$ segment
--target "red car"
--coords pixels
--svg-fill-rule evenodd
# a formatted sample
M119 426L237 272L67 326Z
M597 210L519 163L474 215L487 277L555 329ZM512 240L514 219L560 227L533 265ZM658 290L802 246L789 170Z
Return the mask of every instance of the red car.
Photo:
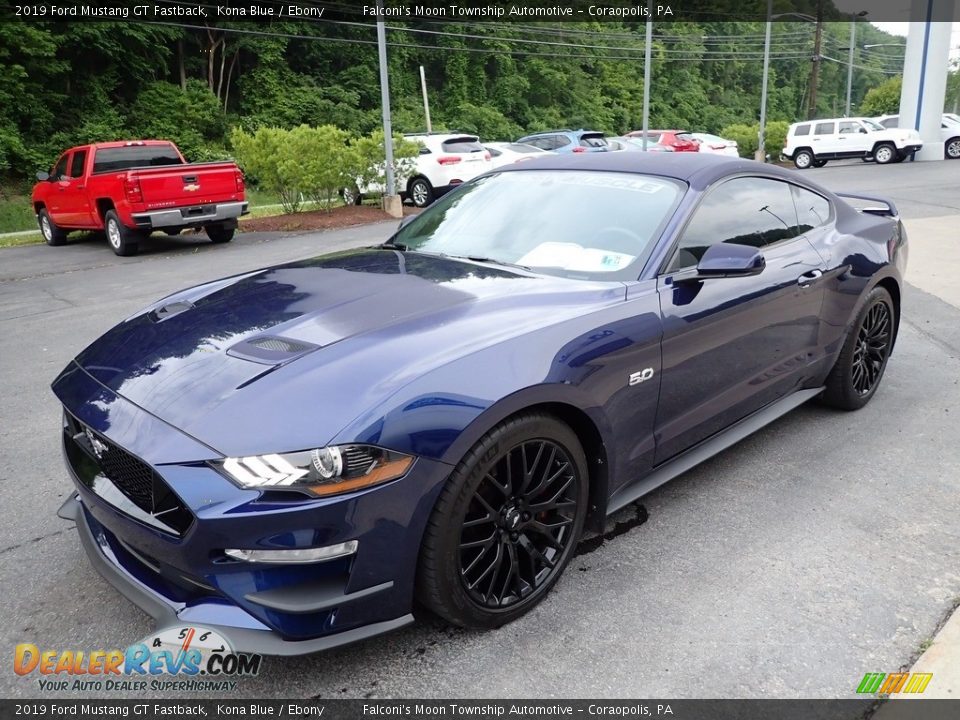
M101 143L70 148L61 155L50 173L40 172L32 193L32 204L42 233L49 246L64 244L68 232L75 230L104 230L110 245L117 255L136 255L140 241L156 229L174 236L186 228L203 228L213 243L229 242L233 238L239 217L247 212L243 174L234 162L222 162L189 164L174 144L168 141L143 140L139 141Z
M649 142L652 142L672 148L676 152L699 152L699 142L693 138L690 132L681 130L648 130L646 136ZM638 130L627 133L626 137L638 137L642 138L644 134L642 130Z

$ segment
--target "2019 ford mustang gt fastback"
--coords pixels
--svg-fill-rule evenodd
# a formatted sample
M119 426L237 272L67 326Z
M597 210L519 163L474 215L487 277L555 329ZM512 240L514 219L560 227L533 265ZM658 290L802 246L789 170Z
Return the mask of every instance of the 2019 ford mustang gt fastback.
M326 255L218 280L171 295L122 322L80 353L52 384L63 406L63 452L76 489L60 514L74 520L88 555L103 575L163 624L202 623L228 637L236 650L291 654L321 650L403 626L419 606L463 627L490 628L512 621L538 603L558 580L585 528L602 528L603 518L811 398L852 411L875 394L896 339L907 244L894 204L872 197L862 210L790 170L722 156L599 153L548 157L509 166L469 182L405 224L381 245Z

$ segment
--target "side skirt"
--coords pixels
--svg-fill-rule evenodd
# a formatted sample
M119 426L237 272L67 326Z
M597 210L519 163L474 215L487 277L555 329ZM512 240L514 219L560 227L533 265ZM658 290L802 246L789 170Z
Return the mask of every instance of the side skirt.
M823 387L797 391L759 410L654 469L651 473L640 480L617 491L610 498L607 508L608 516L613 513L694 467L725 450L819 394L823 391Z

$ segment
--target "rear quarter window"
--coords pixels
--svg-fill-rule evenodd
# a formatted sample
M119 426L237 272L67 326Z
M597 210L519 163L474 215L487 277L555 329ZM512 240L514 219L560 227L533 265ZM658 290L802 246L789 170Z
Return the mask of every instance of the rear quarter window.
M794 130L794 136L808 136L810 132L810 125L805 124L803 125L798 125Z

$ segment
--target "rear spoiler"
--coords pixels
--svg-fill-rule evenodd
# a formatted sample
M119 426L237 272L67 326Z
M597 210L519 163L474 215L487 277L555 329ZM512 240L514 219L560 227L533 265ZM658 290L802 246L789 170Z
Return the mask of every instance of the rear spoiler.
M898 217L898 211L896 206L892 200L882 197L857 193L852 193L836 192L835 194L842 198L846 198L862 200L881 204L881 206L856 207L858 211L880 216L894 217Z

